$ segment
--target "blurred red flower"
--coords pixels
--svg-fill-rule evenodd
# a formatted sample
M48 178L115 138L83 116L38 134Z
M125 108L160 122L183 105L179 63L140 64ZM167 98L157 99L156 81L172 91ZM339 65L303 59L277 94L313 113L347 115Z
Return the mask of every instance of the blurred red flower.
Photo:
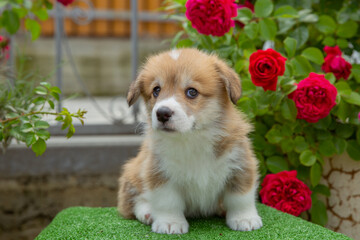
M237 16L237 7L235 3L231 0L188 0L186 3L186 16L191 22L193 27L201 34L217 36L222 36L230 30L230 28L234 26L234 20L231 19Z
M336 79L344 78L346 81L351 73L352 65L343 58L341 57L342 53L339 47L338 46L332 47L326 46L325 45L324 50L327 54L326 58L325 56L324 62L322 66L322 70L326 73L331 72L335 75Z
M299 216L303 211L310 209L312 203L311 196L311 192L309 188L301 181L297 177L297 170L287 171L280 172L276 174L270 174L266 175L261 185L260 195L263 204L270 206L284 212L291 214L295 216Z

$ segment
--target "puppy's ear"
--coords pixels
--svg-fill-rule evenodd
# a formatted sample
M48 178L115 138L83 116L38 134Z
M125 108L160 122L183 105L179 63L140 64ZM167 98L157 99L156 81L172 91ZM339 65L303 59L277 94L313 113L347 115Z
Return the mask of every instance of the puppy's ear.
M129 106L129 107L135 103L139 97L141 93L141 89L143 82L143 74L140 73L136 80L132 82L129 88L129 90L127 96L127 102Z
M235 105L239 99L241 95L241 89L240 78L239 78L237 73L224 62L221 60L217 60L215 64L216 71L219 73L220 77L224 84L227 92L231 100Z

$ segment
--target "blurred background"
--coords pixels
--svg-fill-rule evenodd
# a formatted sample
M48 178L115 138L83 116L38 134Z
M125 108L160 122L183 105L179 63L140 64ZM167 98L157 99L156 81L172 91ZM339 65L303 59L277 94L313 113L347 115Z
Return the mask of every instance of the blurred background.
M140 135L141 125L135 124L135 117L143 119L142 106L137 105L134 109L128 109L125 98L130 82L135 78L137 69L149 54L169 49L170 43L167 39L176 35L180 27L166 17L168 13L163 11L161 0L78 0L66 7L55 3L48 20L41 23L41 37L33 42L30 35L21 30L11 38L11 55L8 64L10 68L23 71L29 70L61 88L63 96L59 109L66 107L72 112L80 108L88 111L84 126L76 126L76 134L70 139L65 138L66 133L55 122L50 128L51 138L47 143L47 150L42 156L38 157L24 145L13 142L5 154L0 154L0 239L33 239L52 219L62 209L72 206L80 206L105 207L116 206L117 182L121 163L136 154L142 139Z

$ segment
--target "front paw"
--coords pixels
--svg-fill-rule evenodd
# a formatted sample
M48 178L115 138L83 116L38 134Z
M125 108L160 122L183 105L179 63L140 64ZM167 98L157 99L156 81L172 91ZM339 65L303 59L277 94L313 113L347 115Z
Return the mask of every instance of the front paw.
M238 231L250 231L255 230L261 228L263 224L261 218L257 215L253 215L255 216L250 216L238 217L227 219L227 225L232 229Z
M184 220L180 220L176 221L172 220L171 221L163 220L157 220L153 222L152 227L152 231L157 233L168 234L183 234L188 232L189 226L189 225L185 219Z

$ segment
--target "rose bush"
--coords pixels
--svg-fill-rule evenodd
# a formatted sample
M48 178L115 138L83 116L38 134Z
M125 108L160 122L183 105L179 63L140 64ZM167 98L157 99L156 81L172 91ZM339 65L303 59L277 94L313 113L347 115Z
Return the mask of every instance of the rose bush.
M5 37L0 35L0 63L2 59L7 60L9 58L9 54L10 48L8 39Z
M231 19L242 23L229 28L227 25L217 31L225 34L221 36L213 36L202 34L186 16L186 0L167 0L169 8L177 11L169 17L179 21L183 30L176 35L172 42L173 47L196 47L204 51L216 53L230 64L241 77L242 87L242 96L236 106L246 114L255 126L255 130L251 135L255 151L260 163L260 169L262 177L285 171L296 170L298 179L305 183L311 190L312 207L300 216L322 225L327 223L326 207L320 195L326 198L331 194L327 186L320 184L324 164L328 157L345 152L356 161L360 161L360 127L359 123L360 101L360 59L355 58L360 50L359 33L360 11L360 2L340 0L325 4L326 1L298 1L276 0L237 1L237 16ZM298 214L298 207L293 201L281 205L281 210ZM198 16L206 16L208 8L197 5ZM204 1L196 3L209 4L215 2L222 6L222 1ZM201 24L207 26L207 18L203 18Z
M312 200L311 199L311 192L308 186L303 183L303 182L296 178L298 172L294 170L292 171L286 171L280 172L276 174L270 174L266 175L261 185L260 196L263 203L267 205L275 208L281 211L291 214L298 217L301 213L310 209Z

